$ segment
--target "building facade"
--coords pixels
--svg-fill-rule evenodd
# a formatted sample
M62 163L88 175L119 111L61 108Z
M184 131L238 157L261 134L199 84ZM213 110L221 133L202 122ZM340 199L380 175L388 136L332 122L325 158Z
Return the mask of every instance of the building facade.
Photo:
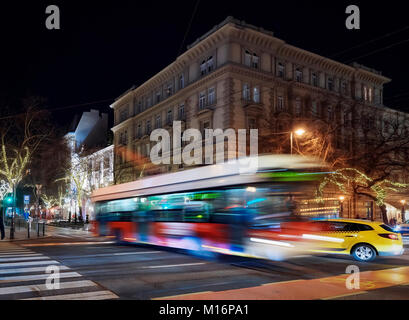
M114 110L114 165L115 183L129 182L145 175L168 172L182 169L183 165L146 166L151 149L155 142L150 142L150 133L157 128L166 128L172 134L172 122L178 120L182 122L182 129L193 128L203 131L207 128L259 129L259 136L264 132L289 132L295 125L309 126L320 121L343 123L334 136L337 147L354 153L354 142L357 138L349 127L358 121L369 126L384 126L385 119L408 118L406 114L385 107L383 103L383 86L391 80L378 71L356 64L346 65L293 46L276 37L273 33L229 17L197 40L171 64L138 87L133 87L116 99L111 106ZM276 151L274 145L264 144L259 147L259 153Z
M107 146L108 114L104 113L100 114L99 110L92 110L89 112L84 112L75 128L75 130L66 134L65 138L70 149L71 163L69 175L70 179L69 185L69 189L66 196L65 207L66 213L71 212L71 217L76 213L78 217L80 206L82 217L85 221L86 216L93 217L92 207L89 196L93 190L113 184L114 178L113 172L114 160L113 145ZM63 218L68 219L68 216Z

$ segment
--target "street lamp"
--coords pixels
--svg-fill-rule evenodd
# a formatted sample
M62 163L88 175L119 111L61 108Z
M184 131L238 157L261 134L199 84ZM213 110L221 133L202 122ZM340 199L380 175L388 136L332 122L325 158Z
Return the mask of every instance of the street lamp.
M341 195L340 197L339 195L340 207L340 217L343 217L343 203L345 199L345 197Z
M294 132L297 136L302 136L305 132L305 130L301 128L294 131L291 131L290 134L290 150L292 156L293 153L293 136Z

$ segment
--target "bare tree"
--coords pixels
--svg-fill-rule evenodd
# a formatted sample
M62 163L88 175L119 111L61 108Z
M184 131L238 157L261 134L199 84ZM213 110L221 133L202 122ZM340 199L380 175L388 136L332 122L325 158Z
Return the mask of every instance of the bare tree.
M50 133L50 128L42 123L47 113L39 108L42 102L39 98L30 98L23 101L23 112L19 113L15 112L11 112L11 108L4 107L6 115L2 116L0 122L0 176L6 180L12 188L15 195L17 187L29 171L28 171L30 163L41 145Z

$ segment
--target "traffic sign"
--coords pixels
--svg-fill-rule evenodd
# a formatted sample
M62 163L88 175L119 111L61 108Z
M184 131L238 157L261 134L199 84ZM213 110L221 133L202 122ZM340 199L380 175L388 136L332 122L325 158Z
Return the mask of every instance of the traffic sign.
M24 195L24 204L29 204L30 202L30 195Z

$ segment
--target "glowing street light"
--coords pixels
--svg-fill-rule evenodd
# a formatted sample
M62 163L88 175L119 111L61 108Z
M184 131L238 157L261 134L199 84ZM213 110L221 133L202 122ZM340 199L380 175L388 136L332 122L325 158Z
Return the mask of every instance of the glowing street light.
M345 198L342 194L340 197L339 195L340 207L340 216L343 217L343 203L345 199Z
M305 130L301 128L298 129L290 132L290 151L292 156L293 152L293 136L294 132L297 136L302 136L305 132Z
M305 132L305 130L303 129L299 129L295 131L295 134L299 136L302 136Z

